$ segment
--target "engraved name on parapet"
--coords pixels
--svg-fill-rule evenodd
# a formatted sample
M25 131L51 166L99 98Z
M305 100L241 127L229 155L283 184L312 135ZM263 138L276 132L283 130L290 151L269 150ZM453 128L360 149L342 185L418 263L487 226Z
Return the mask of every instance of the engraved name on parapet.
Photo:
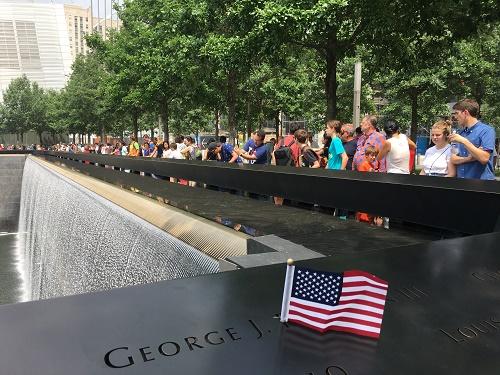
M134 348L127 346L122 346L116 347L108 351L104 356L104 362L108 367L117 369L129 367L140 363L144 363L164 358L173 357L184 351L190 352L203 349L212 346L216 346L236 341L242 340L243 337L236 328L231 327L221 330L214 330L198 336L188 336L178 340L165 340L158 344ZM245 338L257 339L261 339L265 333L252 319L248 320L249 325L245 330ZM267 330L268 334L272 331Z
M450 329L440 329L440 332L445 335L451 340L455 343L458 343L476 339L484 335L492 334L500 332L500 318L494 317L490 317L490 318L470 323L458 328Z
M410 286L395 287L389 288L387 299L387 302L392 303L400 302L405 301L418 301L422 299L430 297L430 292L422 288L418 287L414 285L408 285Z
M474 272L470 275L476 279L482 281L489 281L489 282L493 281L500 282L500 270L483 270L475 272Z

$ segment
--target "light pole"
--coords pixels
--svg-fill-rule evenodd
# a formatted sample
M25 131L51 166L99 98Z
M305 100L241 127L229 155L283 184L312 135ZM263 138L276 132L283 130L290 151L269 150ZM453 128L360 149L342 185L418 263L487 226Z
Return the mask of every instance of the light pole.
M93 27L93 0L91 0L90 3L90 28L92 34L94 32Z
M107 22L107 1L105 0L104 3L104 26L103 35L103 39L106 40Z
M355 129L360 126L360 104L361 82L361 62L355 62L354 83L354 89L353 112L353 124Z

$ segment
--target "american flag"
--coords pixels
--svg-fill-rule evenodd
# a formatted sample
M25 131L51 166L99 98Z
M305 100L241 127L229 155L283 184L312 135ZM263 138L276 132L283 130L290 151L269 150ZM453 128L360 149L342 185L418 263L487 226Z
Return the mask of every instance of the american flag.
M387 282L369 273L357 270L347 271L340 273L326 272L291 266L293 274L293 283L291 287L288 309L287 320L321 332L331 330L348 332L379 339L388 286Z

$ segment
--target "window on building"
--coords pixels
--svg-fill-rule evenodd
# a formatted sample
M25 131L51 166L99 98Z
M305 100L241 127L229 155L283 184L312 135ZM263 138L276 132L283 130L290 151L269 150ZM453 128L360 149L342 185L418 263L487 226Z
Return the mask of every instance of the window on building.
M40 57L37 38L36 30L34 22L24 21L16 21L16 28L17 36L19 47L19 51L21 59L21 63L23 67L35 68L40 66Z
M14 26L12 21L6 21L0 20L0 68L15 69L19 69L19 63L18 59L16 43L14 31Z

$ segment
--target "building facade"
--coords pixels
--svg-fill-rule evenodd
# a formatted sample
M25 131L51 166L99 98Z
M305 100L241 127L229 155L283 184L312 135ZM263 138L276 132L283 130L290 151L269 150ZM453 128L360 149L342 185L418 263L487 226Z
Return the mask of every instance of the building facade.
M109 35L110 30L118 28L119 21L107 18L101 18L93 17L91 20L91 8L85 8L75 5L64 5L64 10L69 38L69 42L72 59L74 60L78 54L87 54L90 50L87 45L85 39L85 35L90 34L92 29L96 32L100 33L105 40Z
M70 50L68 30L66 26L64 8L61 4L38 4L30 2L16 1L1 1L0 3L0 102L3 97L3 93L7 88L12 80L25 74L30 80L35 81L42 87L48 89L60 89L64 87L71 72L72 57Z

